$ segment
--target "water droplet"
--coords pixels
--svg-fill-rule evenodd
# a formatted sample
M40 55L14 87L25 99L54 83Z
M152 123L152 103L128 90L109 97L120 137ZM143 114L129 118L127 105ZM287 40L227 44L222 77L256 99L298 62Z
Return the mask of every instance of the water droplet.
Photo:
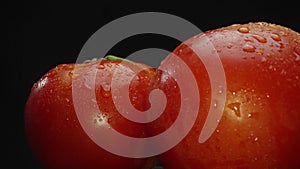
M263 52L255 52L259 55L263 55Z
M249 28L247 27L241 27L237 29L239 30L238 31L241 33L249 33Z
M217 108L218 105L216 99L213 103L213 107L216 108Z
M269 24L269 27L273 29L277 27L276 26L275 24Z
M267 39L266 38L259 35L252 35L252 37L256 39L258 42L265 43L267 42Z
M268 98L270 98L270 95L268 94L265 96Z
M280 73L282 75L286 75L287 74L286 70L282 69Z
M98 114L94 120L95 122L99 121L103 121L102 120Z
M68 74L70 78L73 78L74 76L73 70L72 72L71 70Z
M184 49L180 49L178 52L178 54L181 54L183 50Z
M237 102L236 103L232 103L227 106L231 109L232 109L237 117L241 117L240 106L241 103Z
M109 91L102 90L101 92L103 97L110 97L111 96L111 92Z
M99 69L104 69L106 67L104 65L100 64L96 67Z
M243 51L248 52L253 52L257 49L252 45L247 43L243 46Z
M43 79L39 81L38 86L38 88L41 88L45 86L48 81L48 78L46 77L44 78Z
M280 35L279 35L276 33L272 33L271 36L272 39L276 41L281 41L281 39Z
M218 94L222 94L224 92L224 88L222 86L218 86Z
M110 67L114 66L110 63L105 64L109 67Z
M111 87L109 83L105 83L101 85L103 86L102 87L104 91L110 91Z
M253 116L252 112L251 114L250 112L248 115L248 118L252 118Z
M255 137L254 140L256 142L260 139L257 137Z
M270 65L268 68L271 70L273 67L273 65Z
M105 115L101 114L97 114L94 118L93 120L96 125L101 126L105 124L107 124L107 119Z
M283 36L286 36L286 33L283 31L278 32Z
M264 57L262 57L261 60L261 62L266 62L268 60Z
M177 55L181 55L183 51L183 49L181 47L179 50L175 50L175 53L173 54Z
M132 101L134 101L138 100L138 97L137 96L133 96L132 99ZM116 99L116 98L115 97L115 99Z
M67 98L65 98L66 102L70 102L71 101Z
M236 92L232 92L233 95L236 95Z
M230 42L227 46L228 49L231 49L233 46L232 42L231 44Z

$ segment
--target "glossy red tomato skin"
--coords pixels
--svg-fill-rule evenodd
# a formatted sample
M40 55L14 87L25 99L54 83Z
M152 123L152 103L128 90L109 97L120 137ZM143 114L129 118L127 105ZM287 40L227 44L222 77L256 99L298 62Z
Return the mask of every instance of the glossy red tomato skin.
M256 168L267 169L273 168L282 169L295 169L300 167L299 153L300 149L300 79L300 34L294 31L278 25L261 22L256 23L238 24L205 32L188 40L175 49L174 53L188 64L196 77L199 87L199 93L201 98L198 117L190 133L176 146L158 157L166 169L252 169ZM200 132L206 119L210 104L211 92L208 75L203 64L192 50L196 46L207 53L217 53L221 60L226 77L227 90L219 92L226 92L226 102L222 117L215 131L205 143L198 143ZM207 37L215 48L206 47ZM151 129L162 128L166 124L157 124Z
M51 169L63 169L67 168L80 169L84 168L89 169L109 168L112 169L151 169L155 164L155 158L132 158L122 157L111 153L100 147L90 139L81 126L77 118L74 108L72 96L72 80L81 79L89 72L92 65L98 65L97 75L96 80L104 81L110 84L114 70L119 69L125 72L132 69L143 68L147 70L142 76L149 80L133 81L132 85L138 84L145 89L134 93L138 96L143 95L148 92L149 84L154 75L155 71L145 65L128 62L122 62L122 67L120 61L111 61L104 60L83 64L61 64L50 70L36 83L33 86L26 104L25 115L25 131L32 151L44 168ZM96 99L100 110L107 113L105 115L109 116L109 124L121 132L136 137L145 137L145 130L143 125L138 124L128 121L119 114L115 108L109 91L103 89L102 84L96 84L95 90L97 97ZM131 100L133 105L142 110L147 105ZM91 126L98 124L91 121ZM123 78L126 78L125 73ZM88 87L83 85L83 88ZM76 72L74 70L76 65Z

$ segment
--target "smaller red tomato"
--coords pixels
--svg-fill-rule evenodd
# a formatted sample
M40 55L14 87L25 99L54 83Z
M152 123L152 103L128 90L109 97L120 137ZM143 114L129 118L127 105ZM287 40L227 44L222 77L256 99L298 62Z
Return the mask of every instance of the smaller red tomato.
M151 169L155 164L155 158L129 158L116 155L109 152L97 145L87 134L83 129L74 110L74 105L72 95L72 81L76 81L82 86L77 86L78 92L92 90L90 86L83 80L88 77L92 67L96 65L98 67L95 82L95 89L96 97L94 101L99 105L100 113L91 115L89 106L83 107L87 113L85 118L90 119L89 127L104 127L100 125L104 122L116 130L130 136L137 137L146 137L144 125L131 122L120 115L113 103L110 87L113 74L116 70L122 72L118 78L122 78L126 79L128 76L128 72L132 72L133 69L142 68L146 70L138 75L141 78L136 78L131 82L132 86L129 91L131 96L131 102L137 109L144 110L149 106L148 103L135 98L140 98L146 94L150 88L150 83L155 75L155 70L150 68L146 65L123 61L114 61L102 60L84 64L61 64L47 72L38 82L34 84L26 104L25 115L25 128L29 144L33 152L44 168L51 169L65 169L69 168L74 169ZM138 87L137 91L133 87ZM102 139L106 139L105 134ZM76 72L74 70L76 65Z

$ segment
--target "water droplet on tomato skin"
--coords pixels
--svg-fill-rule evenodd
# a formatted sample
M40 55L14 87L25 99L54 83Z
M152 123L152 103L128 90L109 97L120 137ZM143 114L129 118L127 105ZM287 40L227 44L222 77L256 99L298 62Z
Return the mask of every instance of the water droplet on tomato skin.
M224 92L224 88L222 86L218 86L218 94L222 94Z
M103 97L110 97L111 96L111 92L109 91L101 90L101 93Z
M250 44L246 43L243 47L243 51L248 52L255 52L256 49L255 46L254 46Z
M256 54L261 55L265 54L262 52L256 52Z
M45 86L48 81L48 78L46 77L44 78L43 78L39 81L37 85L39 89L40 88L41 88Z
M101 126L107 123L107 119L106 119L105 115L101 114L97 114L95 118L94 116L94 120L93 120L95 125L100 126Z
M233 44L229 43L227 46L228 49L231 49L233 46Z
M262 57L261 60L261 62L266 62L268 60L264 57Z
M280 31L279 34L283 35L281 36L286 36L288 34L286 32L282 31Z
M271 65L267 68L271 70L272 68L273 70L273 65Z
M218 105L216 99L213 103L213 107L216 108L217 108Z
M109 83L104 83L101 85L103 90L107 92L108 91L110 91L111 87Z
M99 69L104 69L105 67L105 66L100 64L96 67Z
M264 43L268 42L267 41L267 39L266 38L259 35L253 35L251 36L259 42Z
M74 71L70 71L68 74L68 75L70 78L74 78L78 76L79 76L79 74L75 72L74 74Z
M280 73L280 75L286 75L287 73L287 71L283 69L282 69Z
M279 35L276 33L272 33L271 36L272 39L276 41L281 41L281 39L280 35Z
M73 78L74 76L73 70L72 72L71 70L68 74L70 78Z
M111 95L110 84L109 83L105 83L101 85L101 93L103 97L110 97Z
M239 29L238 27L238 32L243 33L249 33L249 31L250 31L248 27L240 27Z
M229 108L234 111L234 112L237 117L241 117L240 107L241 103L237 102L233 103L232 103L228 105L228 109Z

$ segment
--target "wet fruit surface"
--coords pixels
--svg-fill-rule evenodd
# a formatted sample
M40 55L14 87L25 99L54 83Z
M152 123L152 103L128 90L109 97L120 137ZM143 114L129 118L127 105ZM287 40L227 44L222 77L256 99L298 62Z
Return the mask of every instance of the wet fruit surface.
M160 159L166 169L223 169L227 168L238 169L268 168L287 169L295 169L300 167L298 154L300 150L300 103L300 67L299 60L300 34L283 26L261 22L256 23L238 24L206 32L202 35L198 35L188 40L176 48L174 52L190 66L193 71L198 83L201 97L199 112L197 120L193 128L186 138L171 150L161 155ZM222 117L218 122L218 126L209 139L202 143L197 142L210 108L211 88L208 75L197 54L206 54L206 57L213 57L216 52L221 59L226 76L227 90L218 93L226 92L226 101ZM158 124L152 129L163 128L164 124ZM219 102L212 102L214 108L218 108ZM214 48L209 47L209 43L213 44ZM195 49L201 51L196 54Z
M124 72L119 78L127 78L132 70L143 67L147 70L143 74L139 74L140 79L132 82L133 87L130 90L132 95L131 100L133 105L139 109L146 109L149 103L141 101L140 102L132 98L147 95L149 85L155 74L154 70L145 65L135 64L127 62L113 61L102 60L84 64L61 64L50 70L36 83L33 86L29 97L27 101L25 113L25 129L27 137L33 153L40 162L44 168L51 169L66 169L64 168L83 169L107 168L114 169L124 168L133 169L151 169L155 164L155 159L151 158L129 158L120 156L109 152L95 143L87 134L83 129L79 121L74 108L74 99L72 95L72 88L76 87L78 93L85 93L92 90L96 92L97 97L90 100L83 100L85 113L84 115L90 128L106 128L110 130L114 129L134 137L146 137L144 125L133 123L122 117L116 109L112 100L110 84L114 72L118 69ZM91 102L99 106L100 112L92 112ZM97 72L95 79L96 85L92 85L93 80L91 76L93 71ZM138 83L144 90L136 90L134 86ZM105 135L101 135L103 139L107 139ZM92 69L97 65L98 69ZM84 94L80 96L84 99Z

